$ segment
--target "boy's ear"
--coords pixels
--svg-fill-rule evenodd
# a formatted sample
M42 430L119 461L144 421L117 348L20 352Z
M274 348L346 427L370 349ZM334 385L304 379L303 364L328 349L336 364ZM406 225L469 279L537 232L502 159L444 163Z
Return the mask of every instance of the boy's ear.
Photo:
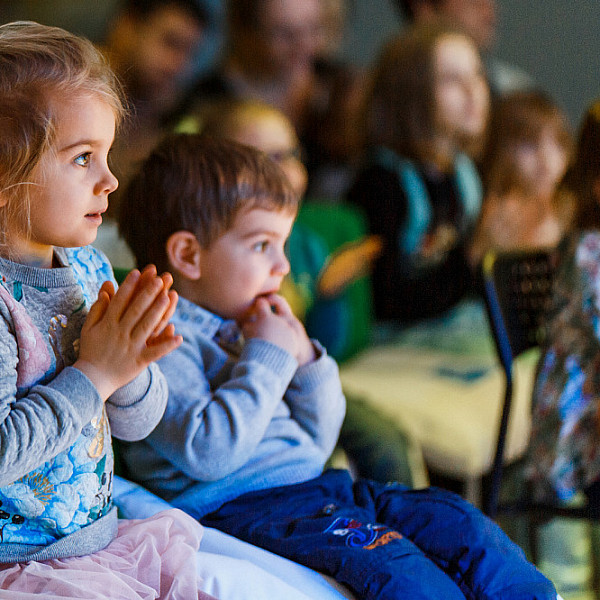
M195 235L188 231L182 230L174 233L169 237L166 243L166 250L168 259L172 268L186 279L193 280L199 279L201 275L200 261L201 255L201 246Z

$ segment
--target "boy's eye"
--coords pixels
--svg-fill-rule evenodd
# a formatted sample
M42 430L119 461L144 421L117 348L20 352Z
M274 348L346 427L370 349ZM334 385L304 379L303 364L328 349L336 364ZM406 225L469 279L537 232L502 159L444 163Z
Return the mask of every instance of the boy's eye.
M74 162L80 166L84 166L84 167L89 165L91 154L90 152L85 152L75 158Z
M268 241L260 241L262 242L258 242L253 246L253 250L257 252L264 252L267 250L269 243Z

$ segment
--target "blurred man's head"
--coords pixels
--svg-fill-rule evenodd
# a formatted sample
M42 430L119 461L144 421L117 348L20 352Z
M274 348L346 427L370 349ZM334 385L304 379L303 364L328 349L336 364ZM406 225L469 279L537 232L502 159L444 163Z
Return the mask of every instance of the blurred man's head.
M462 29L471 36L482 51L489 50L495 42L497 16L496 11L496 0L397 0L398 5L404 17L411 22L424 22L442 19L454 26Z
M230 41L236 60L257 73L261 74L281 76L312 67L312 63L322 47L321 32L321 6L319 0L230 0L228 7Z
M145 96L160 95L170 92L178 86L192 67L194 55L201 41L207 21L207 16L200 6L197 0L128 0L114 21L108 34L106 47L112 63L133 93Z

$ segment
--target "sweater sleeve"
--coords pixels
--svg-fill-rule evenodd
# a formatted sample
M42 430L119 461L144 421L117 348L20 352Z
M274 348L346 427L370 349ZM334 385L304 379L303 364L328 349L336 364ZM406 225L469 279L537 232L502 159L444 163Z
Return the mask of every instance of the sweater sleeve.
M230 372L226 365L221 376L215 374L212 387L205 372L207 368L197 341L188 337L180 328L185 340L178 349L160 360L160 364L169 386L169 400L164 417L148 439L160 455L166 456L181 470L194 480L213 481L225 477L245 464L263 438L277 408L297 368L296 360L285 351L265 341L256 339L249 340Z
M71 445L81 433L83 427L102 411L102 401L95 387L85 375L73 367L67 367L53 379L44 385L34 385L25 396L19 397L17 393L17 367L19 354L15 335L5 318L0 318L0 486L8 485L52 458Z
M152 365L130 382L114 392L105 404L111 428L111 432L116 438L128 441L144 439L154 428L164 413L168 393L166 383L160 370L156 365ZM96 300L98 291L104 281L110 281L117 287L111 266L105 255L98 249L89 246L80 248L72 248L63 250L90 307Z
M345 414L345 398L343 394L337 364L316 341L313 341L319 353L319 357L313 362L299 368L286 392L285 401L289 406L293 418L310 436L318 447L328 456L332 453L337 441Z
M143 439L155 428L163 415L167 403L168 391L164 376L156 364L152 364L130 383L114 392L105 404L113 436L121 440L134 441Z

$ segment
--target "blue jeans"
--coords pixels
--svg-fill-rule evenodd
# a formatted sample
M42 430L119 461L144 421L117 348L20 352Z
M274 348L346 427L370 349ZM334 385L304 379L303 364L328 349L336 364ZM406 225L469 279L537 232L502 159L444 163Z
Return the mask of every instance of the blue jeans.
M331 470L308 482L249 493L227 503L202 519L203 523L329 575L347 586L360 598L378 600L463 600L467 599L506 600L556 600L556 592L552 584L527 561L523 553L491 520L455 494L439 489L411 490L399 484L383 484L365 480L353 482L346 471Z

